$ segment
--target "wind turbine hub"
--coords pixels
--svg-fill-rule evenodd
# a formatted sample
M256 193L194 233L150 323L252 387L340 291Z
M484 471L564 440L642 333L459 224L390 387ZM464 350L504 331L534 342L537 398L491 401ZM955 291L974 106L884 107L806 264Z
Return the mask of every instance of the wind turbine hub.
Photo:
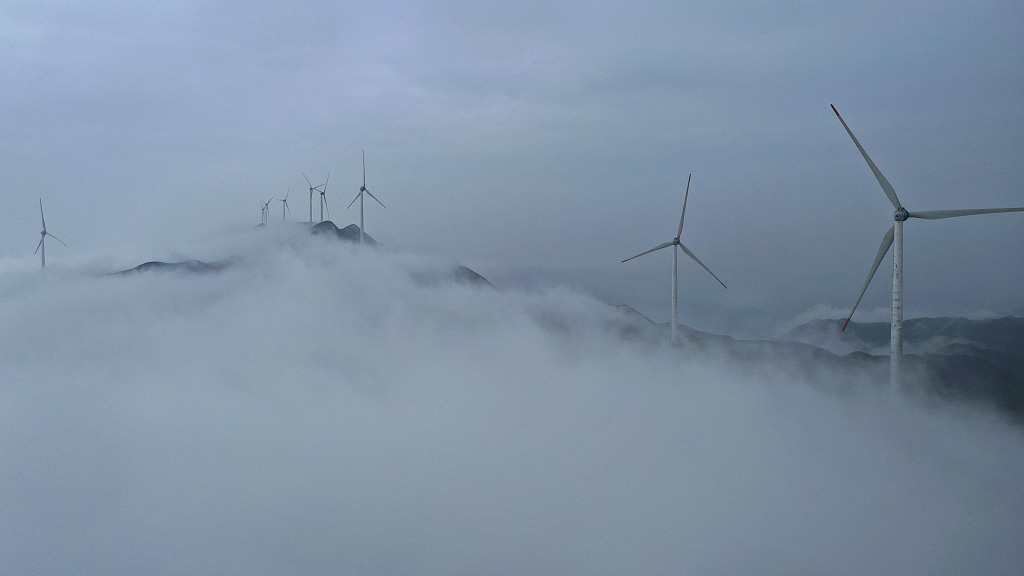
M901 207L894 211L894 220L898 222L902 222L908 219L909 215L907 210L901 206Z
M672 244L675 245L680 245L680 241L679 237L677 237L673 239Z

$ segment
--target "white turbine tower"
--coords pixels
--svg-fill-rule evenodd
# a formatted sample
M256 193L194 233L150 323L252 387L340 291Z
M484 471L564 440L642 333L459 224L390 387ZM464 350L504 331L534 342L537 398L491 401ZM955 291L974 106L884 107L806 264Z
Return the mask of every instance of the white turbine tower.
M282 202L282 219L285 220L286 218L285 212L290 213L290 208L288 205L287 200L290 193L290 186L284 199L277 199Z
M346 209L350 208L358 199L360 203L360 243L363 243L364 229L364 206L363 201L364 193L368 195L386 209L382 202L373 195L366 187L365 152L364 149L362 155L363 177L363 183L357 195Z
M306 175L302 173L309 187L310 196L309 201L310 219L309 221L312 225L312 200L314 191L319 192L323 195L325 193L326 183L318 186L313 186ZM322 198L321 203L321 222L323 219L323 207L324 201ZM329 173L328 175L328 182L329 180Z
M39 200L42 225L41 237L34 254L41 252L41 267L45 269L45 238L48 236L52 237L63 245L67 246L65 243L55 236L49 233L46 228L45 218L43 210L41 199Z
M326 206L327 208L328 219L329 217L329 207L327 207L326 194L326 189L329 182L330 173L328 173L327 178L320 191L321 200L320 211L321 222L325 221L324 220L324 210Z
M261 202L262 207L261 214L261 220L263 225L267 224L269 220L269 207L270 203L274 200L273 196L272 198L265 202Z
M843 328L845 330L862 298L876 271L891 246L893 246L893 274L890 346L890 383L893 393L898 393L901 384L903 324L903 223L909 218L915 218L932 220L971 215L1024 211L1024 207L987 209L970 209L923 211L910 212L900 202L893 188L871 159L834 106L832 108L866 162L894 208L894 225L885 234L868 276Z
M702 267L725 288L727 288L725 284L684 245L680 242L680 238L683 226L690 182L691 173L688 177L686 191L684 197L684 204L677 233L672 241L661 244L653 248L622 261L623 263L643 255L668 247L673 247L672 280L672 310L670 340L674 346L677 342L678 281L677 277L678 259L678 253L674 247L678 247Z

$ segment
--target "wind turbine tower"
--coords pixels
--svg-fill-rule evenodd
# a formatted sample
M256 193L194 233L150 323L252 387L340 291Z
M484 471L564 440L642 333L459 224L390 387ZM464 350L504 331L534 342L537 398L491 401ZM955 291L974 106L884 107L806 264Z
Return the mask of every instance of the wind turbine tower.
M384 208L386 209L382 202L371 193L366 187L365 153L365 148L362 152L363 182L357 195L346 209L350 208L358 199L360 203L360 223L359 227L360 233L360 243L363 243L364 237L364 201L363 203L364 194L368 195L380 204Z
M320 206L320 214L321 222L325 221L324 220L324 209L327 205L326 196L326 190L329 180L330 173L328 173L327 179L320 190L321 201ZM327 211L329 219L329 206Z
M851 138L894 208L894 225L886 232L863 287L843 327L844 332L849 323L876 271L891 246L893 250L893 271L890 346L890 384L893 395L899 393L902 381L903 317L903 223L909 218L932 220L973 215L1024 211L1024 207L984 209L971 209L920 211L910 212L902 205L891 185L872 160L833 105L832 109Z
M63 245L67 246L63 241L49 233L46 228L45 217L43 211L41 197L39 201L42 225L41 238L34 253L41 253L41 267L45 269L45 238L48 236L52 237Z
M286 212L290 213L290 208L288 205L287 200L290 193L290 186L284 199L279 199L282 203L282 220L286 219L285 211Z
M267 224L269 220L269 207L270 203L275 199L273 197L266 202L262 202L261 220L263 225Z
M303 175L309 187L309 221L311 225L313 221L312 218L312 200L314 192L319 192L323 193L326 186L326 183L322 185L314 186L312 185L307 176L303 172ZM321 221L323 220L322 216L323 210L323 200L321 203ZM328 175L328 181L329 179L329 173Z
M683 244L679 241L683 227L690 183L692 172L688 177L683 208L676 236L670 242L666 242L639 254L622 261L623 263L658 250L669 247L673 247L672 278L672 311L670 337L670 341L673 346L677 343L677 327L678 321L677 317L678 305L678 279L677 275L678 263L678 253L675 248L678 247L686 254L701 266L725 288L728 287Z

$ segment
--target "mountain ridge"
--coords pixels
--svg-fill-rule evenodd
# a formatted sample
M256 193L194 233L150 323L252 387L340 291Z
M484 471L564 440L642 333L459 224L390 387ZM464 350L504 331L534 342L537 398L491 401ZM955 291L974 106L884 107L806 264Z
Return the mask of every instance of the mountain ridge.
M1024 318L1008 317L975 320L959 317L916 318L905 321L904 364L906 393L935 402L948 402L992 408L1017 425L1024 425ZM730 336L700 331L684 324L678 324L683 350L724 357L741 370L786 379L801 379L832 392L852 393L867 385L881 389L889 387L888 323L851 323L844 334L841 329L845 319L813 320L796 327L777 339L738 339ZM655 322L628 306L620 304L617 308L637 326L637 331L655 332L662 343L666 341L669 324ZM837 350L837 341L846 347Z
M112 273L111 275L125 275L155 271L166 272L180 272L194 274L216 273L242 262L243 258L235 256L212 262L206 262L196 259L173 262L149 261L131 268ZM446 270L416 270L411 272L412 279L419 285L437 285L447 282L453 282L458 284L479 285L494 288L493 284L480 274L463 265L453 264ZM340 229L331 220L326 220L309 227L308 231L314 235L337 239L341 241L356 243L360 243L360 230L358 225L352 224ZM364 232L361 243L374 247L380 246L376 240ZM266 225L259 225L258 230Z

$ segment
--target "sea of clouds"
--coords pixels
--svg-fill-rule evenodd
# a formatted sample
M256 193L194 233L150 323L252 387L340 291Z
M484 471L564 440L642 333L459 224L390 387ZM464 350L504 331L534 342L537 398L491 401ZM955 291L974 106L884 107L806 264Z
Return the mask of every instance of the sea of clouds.
M454 282L444 260L350 245L291 231L236 232L203 249L203 259L234 257L233 265L216 273L149 272L117 276L95 263L39 270L10 265L0 280L0 573L11 574L1020 574L1024 569L1024 433L992 414L893 401L869 382L862 393L835 394L771 371L732 367L724 355L670 347L630 327L630 320L613 307L567 289L505 290Z

